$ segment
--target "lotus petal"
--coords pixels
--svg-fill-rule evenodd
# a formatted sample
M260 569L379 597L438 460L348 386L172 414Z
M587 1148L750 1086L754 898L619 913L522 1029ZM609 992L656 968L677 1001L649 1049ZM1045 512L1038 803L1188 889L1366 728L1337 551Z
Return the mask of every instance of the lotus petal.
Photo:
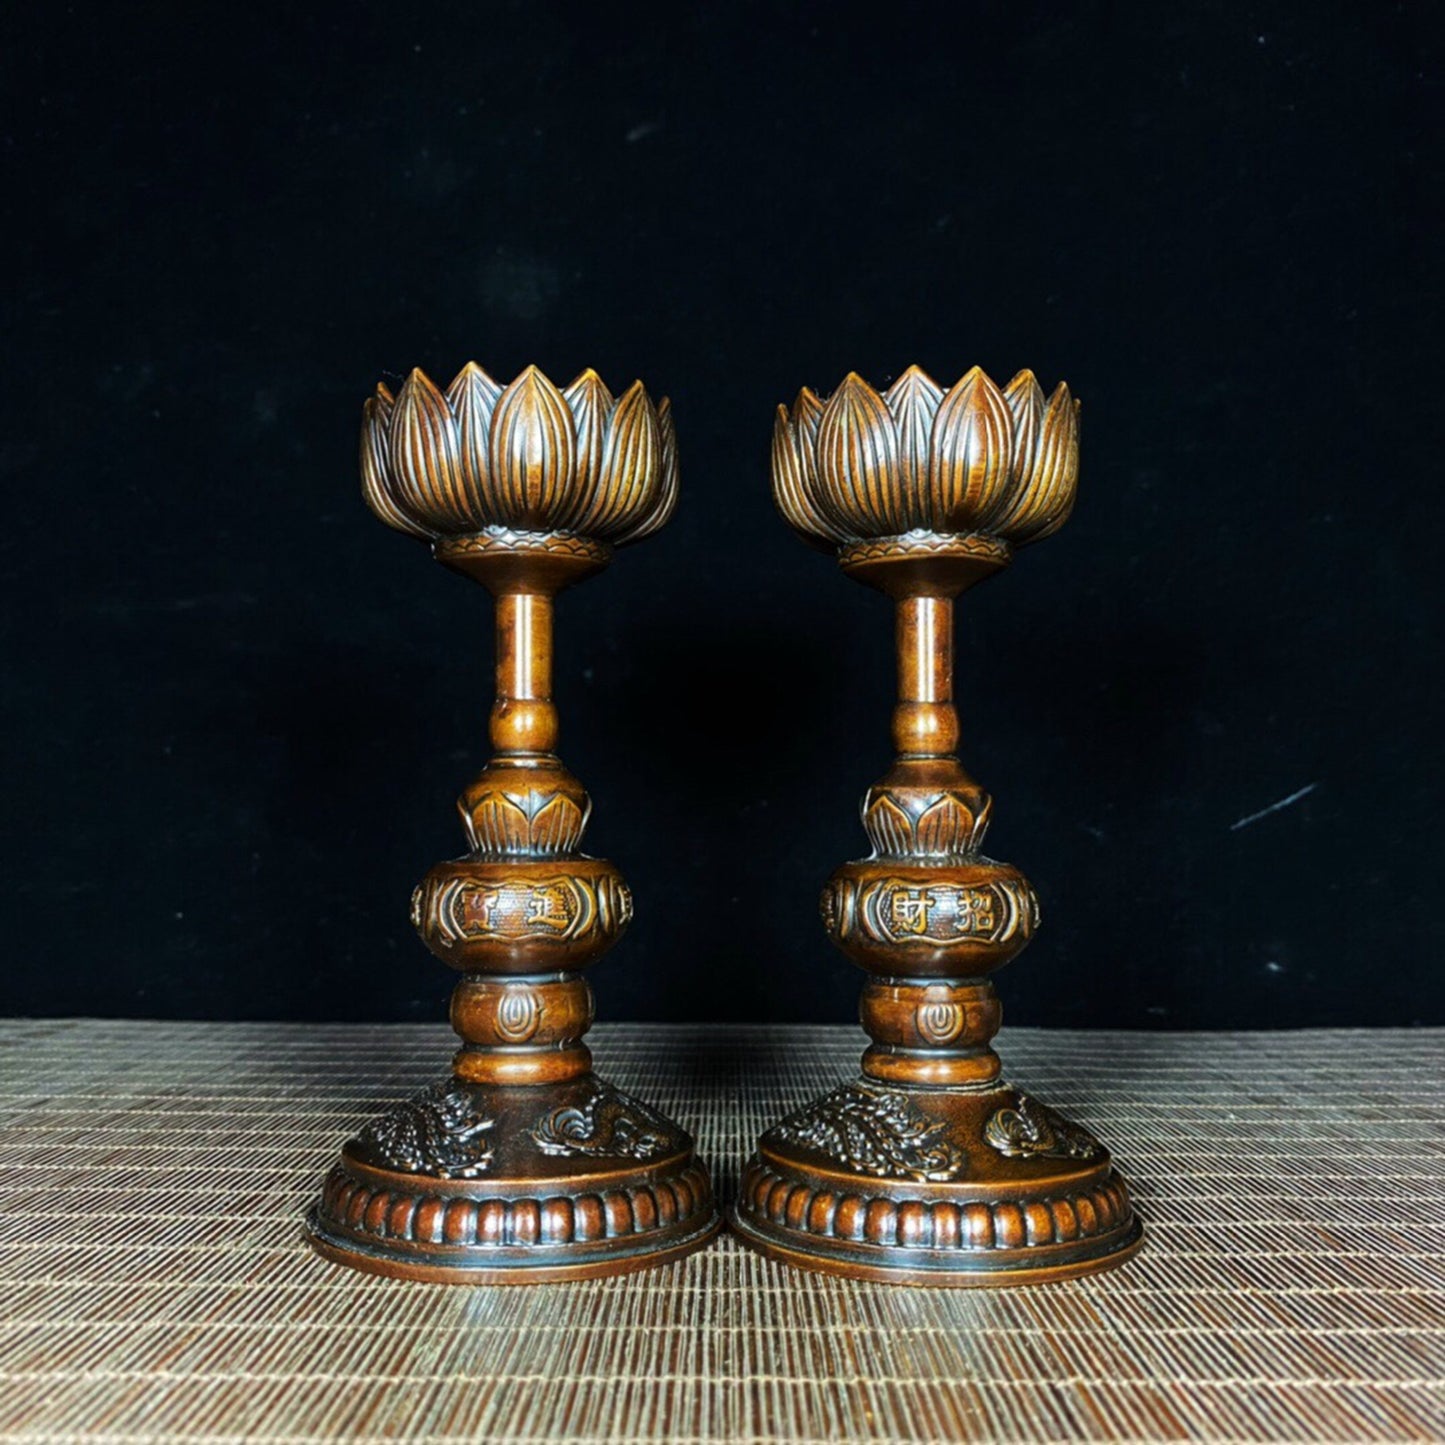
M816 528L813 516L804 498L800 460L794 442L792 426L787 408L779 403L776 409L772 443L772 483L775 504L786 522L795 530L814 540Z
M1011 464L1012 415L1002 393L980 368L974 367L948 392L938 408L931 436L928 499L931 514L927 524L937 531L958 533L974 531L1008 483Z
M923 526L927 519L925 500L928 470L929 444L934 419L943 396L942 389L918 366L910 366L883 395L895 422L899 441L899 464L906 526Z
M572 414L562 394L536 366L529 366L503 392L493 412L489 442L490 482L501 504L502 520L520 529L543 530L552 525L571 487L575 472L575 439Z
M466 489L472 520L478 528L485 526L496 506L489 486L487 460L491 419L497 402L502 393L502 387L474 362L469 362L453 380L446 393L448 403L457 422L461 475Z
M888 535L904 530L898 474L898 437L891 412L877 392L855 373L851 373L822 409L817 442L819 497L834 520L853 536Z
M969 844L970 850L977 851L982 845L991 822L993 803L991 796L985 796L981 809L976 816Z
M528 847L543 853L558 853L575 847L582 838L591 804L589 799L585 810L572 798L561 792L551 796L529 819Z
M596 372L588 367L565 390L563 394L573 416L576 439L577 486L581 492L590 492L595 485L600 471L609 422L614 408L614 399Z
M650 511L638 525L614 538L615 545L621 545L640 540L653 534L669 521L676 507L679 485L679 472L676 433L669 399L665 397L658 402L656 410L660 442L660 468L661 478L658 496Z
M999 519L1011 512L1028 487L1038 448L1046 406L1044 395L1032 371L1025 369L1016 374L1003 393L1012 417L1012 463L1008 480L987 512L980 515L977 524L979 530L996 534L999 530Z
M1069 517L1076 495L1078 467L1078 403L1074 400L1066 383L1060 383L1048 402L1033 463L1025 477L1015 499L995 523L995 529L1017 547L1042 538L1057 530Z
M971 844L976 817L959 796L949 794L921 812L915 823L916 849L924 855L954 857L966 854Z
M791 410L790 419L798 439L800 457L804 464L804 482L811 487L816 481L817 472L816 447L824 404L812 389L804 386L798 394Z
M1044 395L1033 372L1027 368L1016 374L1004 390L1004 397L1009 407L1013 422L1012 454L1013 458L1012 474L1017 480L1026 476L1034 460L1046 406Z
M817 443L824 403L812 389L803 386L795 399L790 416L792 436L799 463L804 495L815 514L822 518L828 514L820 483ZM842 528L839 536L847 534L847 528Z
M577 529L585 534L608 536L625 533L639 515L646 515L658 496L662 484L660 431L656 411L641 381L636 381L617 402L612 418L593 504L587 515L577 522Z
M773 495L776 506L786 522L810 545L820 550L832 552L838 542L846 540L846 534L820 513L804 482L804 457L813 454L812 444L800 441L797 425L784 406L778 405L773 435L772 458Z
M391 472L397 505L438 534L454 532L472 526L470 510L466 505L460 471L457 429L445 397L419 368L412 371L397 396L390 423Z
M914 843L914 819L889 793L880 793L864 799L863 826L873 844L876 857L905 857L912 851Z
M375 396L364 402L360 457L363 496L371 510L384 522L395 529L420 538L430 538L432 533L409 517L396 503L391 494L388 470L389 458L389 426L394 399L384 386L379 385Z
M531 846L531 821L527 813L513 796L490 791L474 809L468 808L460 798L457 807L472 848L491 855L524 853Z

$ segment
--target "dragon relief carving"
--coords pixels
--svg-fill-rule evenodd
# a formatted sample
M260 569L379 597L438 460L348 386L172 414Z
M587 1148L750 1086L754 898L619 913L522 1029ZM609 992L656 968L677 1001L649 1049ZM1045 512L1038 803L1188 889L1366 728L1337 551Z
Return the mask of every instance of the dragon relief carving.
M1069 1122L1056 1112L1020 1092L1016 1107L998 1109L985 1123L984 1138L998 1152L1008 1157L1049 1157L1087 1160L1100 1156L1103 1147L1087 1131Z
M845 1085L772 1128L767 1136L778 1142L811 1148L856 1171L881 1177L939 1181L955 1177L966 1164L966 1156L947 1138L947 1122L931 1118L905 1096L854 1083Z
M493 1158L489 1135L495 1122L474 1112L470 1093L451 1079L433 1084L407 1102L394 1108L363 1131L359 1138L380 1164L393 1169L448 1179L471 1179L486 1172Z
M681 1147L681 1142L666 1120L642 1104L614 1090L602 1086L584 1105L561 1108L546 1115L532 1129L532 1138L543 1153L556 1157L623 1157L643 1161L665 1156Z

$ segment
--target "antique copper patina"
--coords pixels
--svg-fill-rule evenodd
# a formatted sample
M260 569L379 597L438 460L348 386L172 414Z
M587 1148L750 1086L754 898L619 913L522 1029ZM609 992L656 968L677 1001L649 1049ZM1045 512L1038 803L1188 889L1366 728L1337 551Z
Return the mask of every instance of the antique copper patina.
M616 400L590 369L560 390L533 366L504 388L472 363L443 391L415 370L394 397L384 386L365 405L361 460L365 499L383 521L430 544L437 560L486 586L496 603L496 700L489 719L493 757L458 800L470 850L431 869L414 893L411 920L429 949L461 975L452 997L451 1021L462 1042L451 1075L377 1120L344 1147L309 1218L309 1237L320 1253L359 1269L442 1282L527 1282L619 1273L661 1263L702 1246L719 1228L709 1181L687 1134L670 1120L594 1076L584 1036L593 1018L593 993L581 973L618 940L632 916L632 896L615 866L578 851L591 808L587 793L555 754L559 720L551 696L553 605L557 593L605 568L615 548L644 538L667 522L677 495L677 450L668 401L655 406L639 381Z
M862 818L873 852L836 870L821 896L828 935L866 974L860 1017L873 1042L862 1058L862 1075L766 1130L745 1170L732 1222L746 1243L792 1264L853 1276L942 1285L998 1285L1056 1280L1116 1265L1139 1248L1142 1232L1123 1182L1100 1141L1004 1080L991 1042L1002 1015L989 975L1023 950L1038 925L1038 901L1022 872L981 852L992 801L955 758L959 722L952 702L954 597L1008 565L1017 548L1055 532L1072 510L1077 473L1077 404L1063 383L1048 400L1027 370L1001 390L977 367L946 392L915 366L881 395L854 373L826 402L807 389L777 415L773 453L773 494L786 521L810 544L835 553L844 572L895 599L899 697L891 726L897 759L863 799Z

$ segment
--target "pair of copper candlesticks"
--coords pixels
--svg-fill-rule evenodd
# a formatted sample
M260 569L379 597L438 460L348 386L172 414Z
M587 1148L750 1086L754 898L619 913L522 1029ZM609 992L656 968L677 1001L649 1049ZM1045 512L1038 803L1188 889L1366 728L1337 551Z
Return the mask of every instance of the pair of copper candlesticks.
M462 1042L451 1076L386 1114L345 1146L309 1218L309 1239L327 1257L364 1270L441 1282L533 1282L619 1273L666 1262L703 1246L721 1226L707 1173L678 1125L596 1077L584 1039L594 1008L583 971L618 940L631 917L631 893L614 865L578 852L591 801L555 753L559 721L551 699L552 607L557 593L607 566L614 548L647 537L669 520L678 492L677 442L668 400L655 405L639 381L616 400L590 369L560 390L533 366L504 387L472 363L443 392L417 369L394 396L384 385L365 403L361 459L365 499L385 523L430 543L436 559L488 587L496 601L496 698L489 723L494 756L458 800L470 852L432 868L413 894L412 921L429 949L459 972L450 1018ZM1077 405L1064 383L1048 399L1027 370L1001 390L977 367L946 392L915 366L881 394L853 374L826 401L806 388L775 420L773 494L785 520L810 544L835 553L844 572L895 599L899 698L893 716L894 764L862 801L871 856L839 867L824 889L821 911L830 937L867 975L860 1015L871 1040L858 1077L765 1131L744 1171L731 1223L743 1242L789 1263L851 1276L943 1285L995 1285L1055 1280L1110 1267L1137 1250L1142 1231L1106 1149L1091 1135L1003 1081L991 1046L1001 1012L989 975L1020 952L1038 926L1038 900L1021 872L980 852L992 801L954 757L959 728L952 700L952 607L957 594L1006 566L1017 548L1054 532L1071 512L1077 477Z

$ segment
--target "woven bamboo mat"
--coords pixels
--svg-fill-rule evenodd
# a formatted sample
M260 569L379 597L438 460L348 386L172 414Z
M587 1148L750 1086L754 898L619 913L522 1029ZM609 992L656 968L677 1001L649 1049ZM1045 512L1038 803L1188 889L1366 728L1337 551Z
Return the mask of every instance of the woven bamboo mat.
M727 1241L664 1271L571 1286L451 1289L361 1277L314 1259L300 1241L299 1217L341 1140L383 1104L445 1072L452 1036L442 1028L31 1021L0 1024L0 1439L358 1441L846 1441L1000 1439L1412 1440L1445 1438L1445 1031L1204 1035L1005 1032L1010 1076L1091 1126L1115 1148L1151 1231L1145 1253L1124 1269L1089 1280L1007 1293L908 1290L788 1272ZM758 1129L854 1069L861 1038L853 1029L599 1026L591 1037L603 1073L675 1114L697 1133L726 1190Z

